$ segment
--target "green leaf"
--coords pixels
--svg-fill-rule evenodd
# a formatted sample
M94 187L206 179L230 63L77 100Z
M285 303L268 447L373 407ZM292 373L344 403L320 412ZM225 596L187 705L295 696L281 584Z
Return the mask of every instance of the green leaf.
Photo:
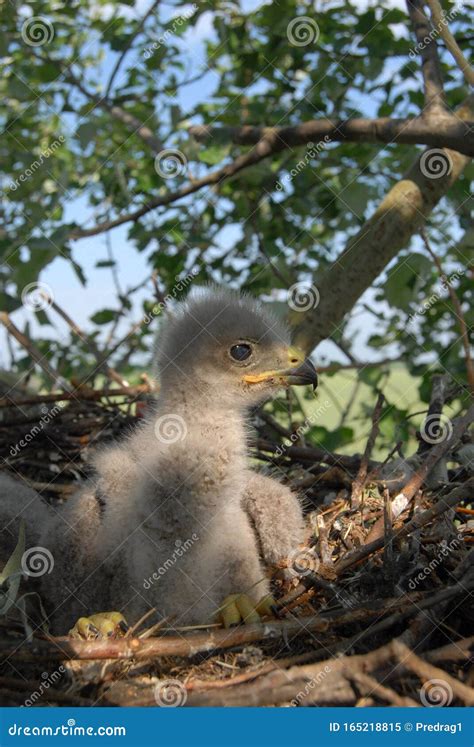
M117 312L111 309L104 309L97 312L89 318L95 324L99 325L103 325L108 323L112 321L116 318Z

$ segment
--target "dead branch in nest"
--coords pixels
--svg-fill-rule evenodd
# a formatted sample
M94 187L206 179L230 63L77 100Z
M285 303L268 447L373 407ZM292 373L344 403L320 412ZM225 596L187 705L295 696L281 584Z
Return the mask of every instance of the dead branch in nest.
M355 696L351 682L358 673L368 676L375 680L378 672L387 670L401 672L410 668L405 660L401 664L400 659L401 644L396 639L369 653L328 659L315 664L291 667L285 670L277 669L258 677L250 684L238 684L226 687L225 690L189 691L186 706L262 706L279 704L289 702L293 705L307 705L316 704L320 706L341 705L354 705ZM463 694L463 701L470 702L473 696L471 689L464 686L456 691ZM442 670L437 670L445 680L448 675ZM421 705L410 699L410 705ZM413 666L413 659L409 659L409 663ZM145 701L136 705L147 705ZM388 694L385 689L383 698Z
M358 472L356 478L353 483L351 497L350 501L352 509L356 509L359 507L363 490L365 486L368 470L369 462L372 452L379 430L380 421L383 405L385 399L383 394L379 392L374 410L372 416L372 423L370 432L364 453L362 457Z
M52 392L48 394L36 395L31 395L23 397L8 397L0 398L0 408L47 403L72 400L99 401L103 399L120 396L132 397L139 397L143 395L156 393L156 388L149 383L135 386L97 389L93 389L87 386L80 386L72 391L64 391Z
M36 640L29 646L0 646L0 655L24 659L43 657L56 661L63 659L147 659L160 656L179 656L190 657L201 653L244 645L249 643L314 632L323 632L327 630L329 622L318 616L288 621L271 621L261 624L253 624L227 630L221 629L195 634L143 639L136 638L93 641L85 641L66 638L51 638L47 640Z
M424 661L412 651L400 640L394 640L392 644L394 654L398 661L405 667L416 674L421 680L426 681L437 679L441 679L450 687L452 691L466 706L474 706L474 690L456 679L443 670L432 665Z
M414 518L398 530L395 534L395 540L404 537L428 523L461 501L471 497L474 486L474 478L470 478L466 483L452 490L447 496L441 497L437 503L431 508L424 511L414 516ZM375 540L358 548L339 560L335 566L336 573L339 575L355 564L359 562L380 549L384 546L384 538L383 536Z
M465 415L456 419L453 422L452 432L450 436L432 448L425 459L410 479L393 500L391 504L392 519L395 520L408 506L425 481L428 476L441 459L453 449L474 419L474 405L471 406ZM366 539L366 544L370 544L377 540L383 532L383 516L373 526Z

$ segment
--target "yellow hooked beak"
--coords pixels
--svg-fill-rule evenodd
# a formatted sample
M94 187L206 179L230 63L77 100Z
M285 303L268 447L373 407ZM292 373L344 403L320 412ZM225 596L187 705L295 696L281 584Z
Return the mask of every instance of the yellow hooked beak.
M304 385L311 384L314 392L318 384L318 379L316 369L310 360L306 358L302 352L296 348L290 347L288 350L288 358L289 366L283 369L271 370L255 374L247 374L242 377L243 381L248 384L255 384L263 382L271 383L277 386Z

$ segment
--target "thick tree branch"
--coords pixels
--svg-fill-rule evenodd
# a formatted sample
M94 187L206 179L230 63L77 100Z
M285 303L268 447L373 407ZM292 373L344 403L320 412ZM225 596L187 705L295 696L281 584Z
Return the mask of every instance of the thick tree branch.
M469 85L474 86L474 70L470 65L468 61L465 57L456 40L450 31L447 20L438 0L426 0L431 12L432 21L436 24L435 28L439 33L443 40L447 48L453 57L463 74L466 81Z
M424 12L424 0L407 0L407 6L417 42L416 51L420 54L424 84L425 104L424 112L430 114L435 111L442 112L446 111L446 106L441 69L438 56L436 39L430 22Z
M99 234L128 222L137 220L156 207L167 205L196 192L207 186L215 185L235 175L244 169L258 163L271 155L284 149L284 145L274 136L262 140L248 153L239 157L231 163L216 171L210 173L200 179L194 180L178 190L155 198L136 210L112 220L98 224L89 229L77 229L70 234L70 239L77 239Z
M426 150L416 161L402 180L391 189L373 215L350 241L344 251L322 276L317 283L320 299L319 305L304 312L293 312L291 321L295 329L296 343L309 352L322 340L332 335L366 289L370 287L387 265L422 227L432 210L462 173L470 159L456 151L446 149L442 152ZM456 116L464 121L472 119L474 112L474 96L470 96L456 112ZM441 175L435 168L441 166Z
M428 121L421 118L405 119L380 118L376 119L357 118L345 120L311 120L295 126L285 127L269 127L251 126L231 127L194 126L189 129L189 133L198 141L231 142L244 145L253 145L269 135L276 136L284 147L293 147L323 140L327 143L338 141L366 142L383 143L416 144L442 148L447 147L468 155L474 156L474 122L463 121L445 114Z
M70 235L70 239L78 239L99 234L131 221L136 221L157 207L165 206L197 192L207 186L216 185L245 169L292 145L298 145L320 138L325 130L333 139L344 140L370 141L370 134L373 142L386 141L374 134L379 132L377 125L373 127L373 122L384 122L386 127L391 128L393 120L352 120L348 129L348 123L318 122L308 122L293 128L244 128L248 142L257 142L249 153L240 156L231 163L216 171L210 173L200 179L194 180L177 190L150 200L143 206L112 220L104 221L88 229L75 229ZM400 126L396 141L413 144L419 142L440 146L449 142L463 153L474 155L474 137L469 119L474 113L471 109L464 118L459 115L451 120L446 117L441 117L428 127L422 120L408 120L408 134L405 133L405 125ZM409 130L413 126L417 131L417 137ZM386 131L387 142L391 142ZM346 136L350 129L351 137ZM399 124L406 121L399 119ZM264 135L257 139L257 134ZM436 129L436 135L431 131Z

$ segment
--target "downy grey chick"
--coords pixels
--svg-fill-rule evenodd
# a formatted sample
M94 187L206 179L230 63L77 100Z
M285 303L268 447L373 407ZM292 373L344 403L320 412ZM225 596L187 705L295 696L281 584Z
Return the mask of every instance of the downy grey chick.
M132 623L152 607L162 616L172 616L174 626L211 622L228 595L245 593L253 606L270 592L265 567L285 557L304 541L303 519L297 497L277 481L250 470L246 450L249 410L274 394L282 386L317 383L315 367L289 344L289 331L253 300L225 290L208 290L185 303L165 321L156 354L161 390L156 408L145 424L122 442L100 450L94 460L95 478L57 510L47 506L31 491L23 489L20 496L9 478L0 479L2 525L12 537L18 535L18 516L21 512L27 523L27 538L50 552L55 561L52 571L40 576L41 594L51 619L53 632L65 634L78 618L106 610L118 610ZM239 603L237 613L245 619L246 606Z

